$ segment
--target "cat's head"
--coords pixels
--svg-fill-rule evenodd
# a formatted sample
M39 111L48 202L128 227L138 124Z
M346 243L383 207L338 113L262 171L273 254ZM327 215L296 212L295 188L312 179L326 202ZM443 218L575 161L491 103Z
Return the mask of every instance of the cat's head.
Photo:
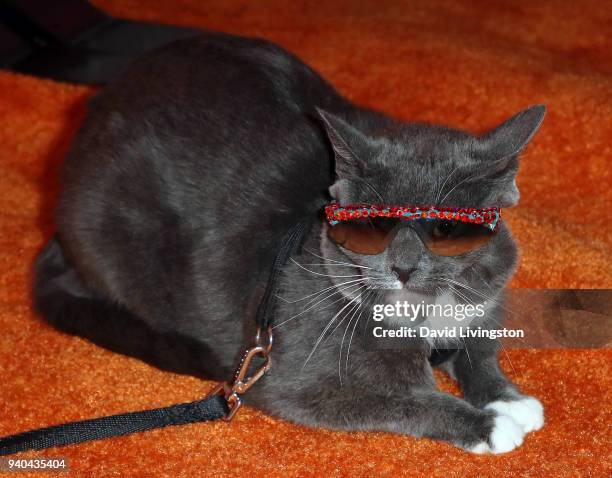
M368 113L366 118L346 119L319 110L324 126L334 151L336 179L329 189L332 199L342 205L360 203L402 205L430 205L477 208L514 206L520 198L515 179L518 168L518 156L539 128L545 113L545 106L537 105L524 110L487 133L479 136L444 127L424 124L404 124ZM469 252L454 256L439 256L430 251L413 228L403 224L384 252L373 255L358 254L340 246L329 238L327 232L328 224L324 225L321 236L321 251L328 265L327 270L336 285L344 290L347 297L361 284L388 290L388 297L408 299L450 293L460 297L461 293L473 296L469 289L482 292L482 297L495 295L507 282L517 265L517 248L503 219L495 234L486 244ZM359 267L341 266L340 262L354 265ZM351 282L361 277L361 282Z

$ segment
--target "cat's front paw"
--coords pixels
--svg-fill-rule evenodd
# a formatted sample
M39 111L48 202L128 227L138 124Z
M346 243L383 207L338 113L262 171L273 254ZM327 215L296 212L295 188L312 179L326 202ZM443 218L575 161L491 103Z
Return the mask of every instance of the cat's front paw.
M508 416L499 414L494 417L493 424L488 440L479 443L467 449L474 453L481 454L488 453L499 454L509 452L521 445L525 434L521 426Z
M525 433L541 429L544 423L544 412L542 404L536 398L528 396L524 396L515 400L507 401L497 401L486 404L485 409L491 409L502 415L505 415L511 418L522 427Z

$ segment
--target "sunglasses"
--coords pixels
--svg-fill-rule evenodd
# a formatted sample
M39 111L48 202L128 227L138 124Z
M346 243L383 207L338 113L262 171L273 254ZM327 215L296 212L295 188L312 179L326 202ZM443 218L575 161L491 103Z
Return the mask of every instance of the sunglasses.
M326 217L329 223L328 234L329 238L342 247L353 252L366 255L380 254L385 251L400 229L403 221L417 232L422 241L432 253L442 256L456 256L478 249L488 242L497 231L501 218L501 208L493 207L481 209L420 206L397 206L362 204L341 206L335 202L325 207Z

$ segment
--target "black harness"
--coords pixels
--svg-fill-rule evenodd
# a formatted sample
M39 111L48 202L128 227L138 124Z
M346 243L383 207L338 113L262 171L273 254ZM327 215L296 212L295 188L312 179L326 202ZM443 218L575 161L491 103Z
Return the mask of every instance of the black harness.
M231 381L219 383L205 399L161 408L115 415L51 426L0 438L0 455L7 455L29 450L37 450L130 434L173 425L178 425L222 419L230 420L241 406L240 396L270 369L270 355L273 339L271 327L275 311L279 275L288 258L298 251L309 229L310 223L305 221L293 226L283 238L273 263L264 295L256 313L257 331L254 345L247 349ZM263 363L253 374L248 373L255 358L263 359Z

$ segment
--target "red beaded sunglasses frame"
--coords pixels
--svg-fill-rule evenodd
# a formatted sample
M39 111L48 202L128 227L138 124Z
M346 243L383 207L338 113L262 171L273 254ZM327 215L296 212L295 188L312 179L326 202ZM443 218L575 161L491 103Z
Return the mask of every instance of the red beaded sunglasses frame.
M497 207L481 208L466 208L423 206L400 206L376 204L351 204L343 206L337 203L332 203L325 207L326 218L332 227L342 221L348 221L354 219L370 217L381 217L396 218L404 220L441 219L470 223L480 224L493 231L497 229L501 220L501 209Z

